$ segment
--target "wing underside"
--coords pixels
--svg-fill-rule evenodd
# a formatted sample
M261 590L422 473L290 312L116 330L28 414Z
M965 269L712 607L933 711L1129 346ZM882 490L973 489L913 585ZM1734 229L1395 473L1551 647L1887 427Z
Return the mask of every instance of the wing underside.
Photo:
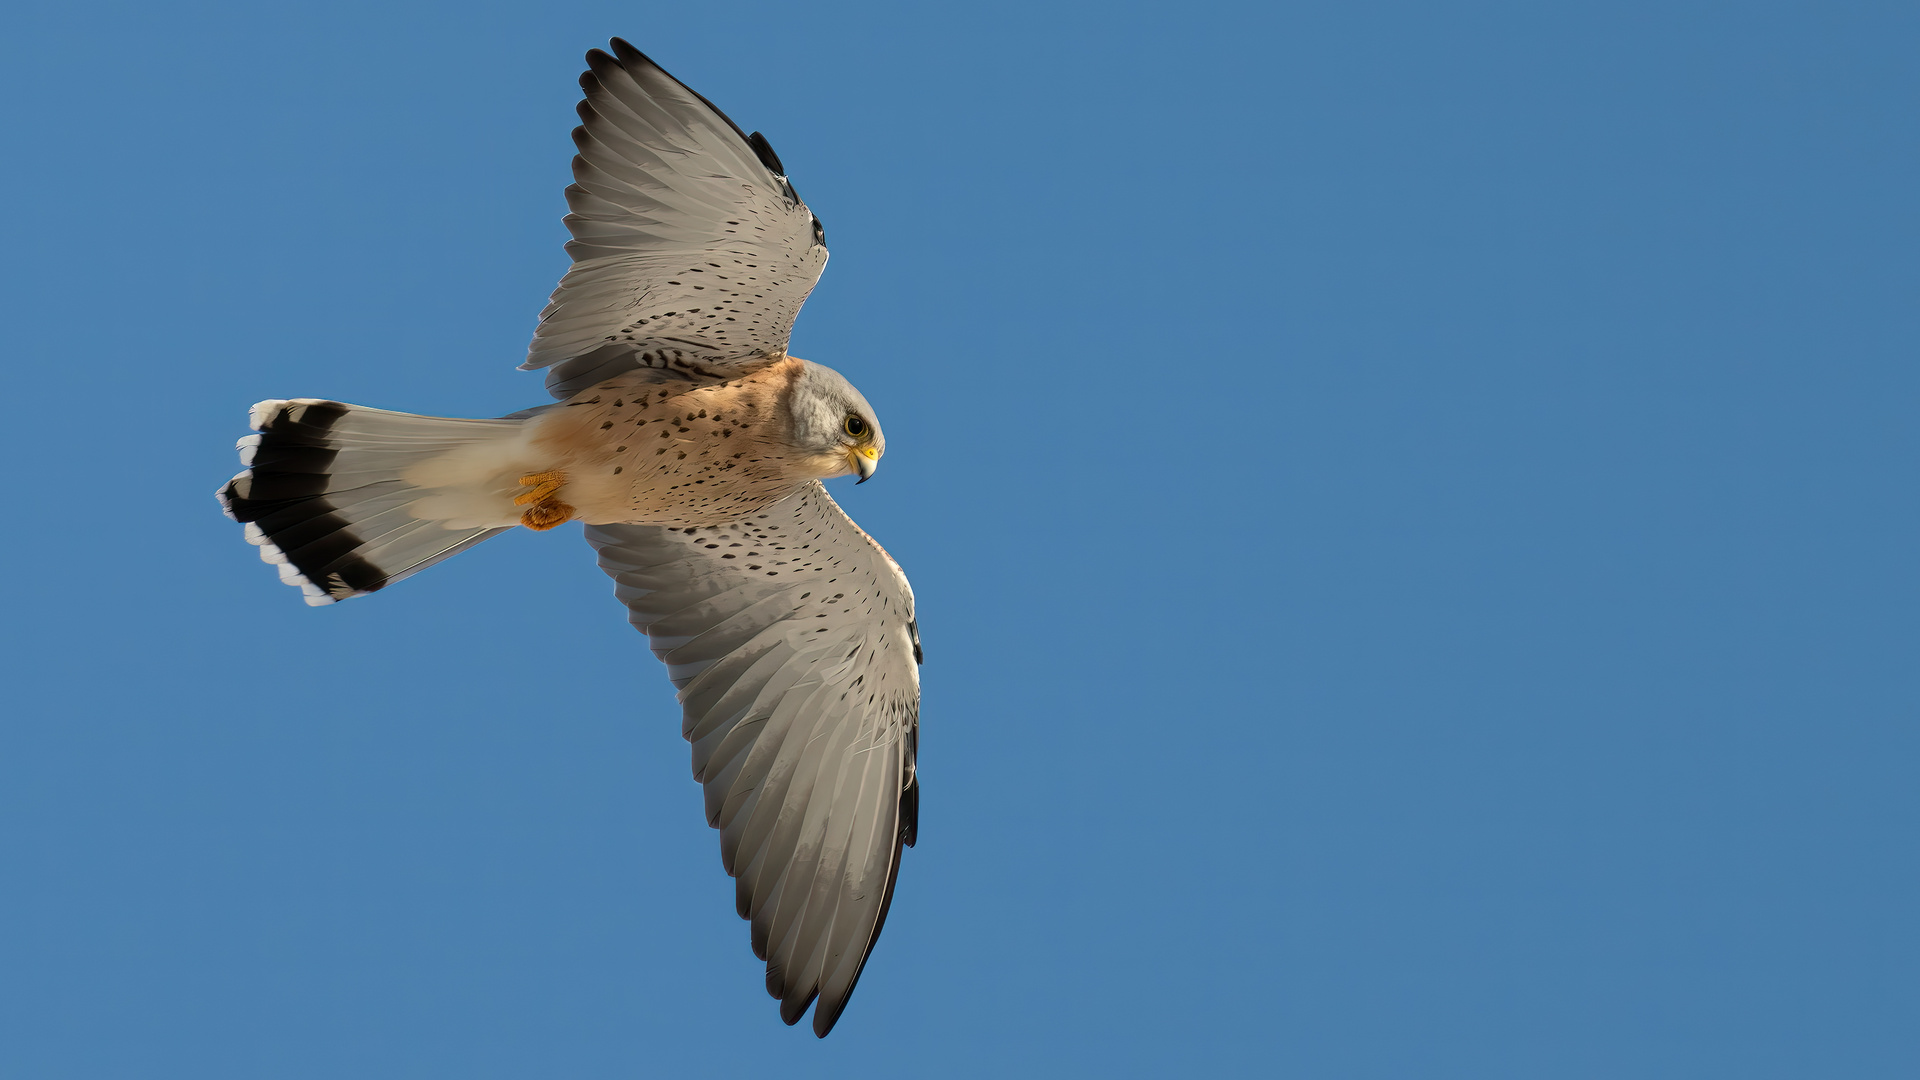
M782 173L780 161L761 135L746 136L725 115L624 41L614 39L611 52L589 52L575 138L574 182L568 189L571 267L549 299L523 368L549 368L548 387L561 399L601 378L637 366L669 368L700 377L729 377L785 350L795 318L827 261L823 229Z
M737 880L737 911L750 922L753 948L767 963L767 986L790 1025L816 1000L814 1031L826 1035L845 1005L888 912L902 847L915 839L918 798L914 764L918 706L917 641L910 588L890 558L836 506L820 485L813 484L745 523L692 529L624 525L587 527L587 537L679 691L695 777L704 785L708 823L720 830L723 865Z

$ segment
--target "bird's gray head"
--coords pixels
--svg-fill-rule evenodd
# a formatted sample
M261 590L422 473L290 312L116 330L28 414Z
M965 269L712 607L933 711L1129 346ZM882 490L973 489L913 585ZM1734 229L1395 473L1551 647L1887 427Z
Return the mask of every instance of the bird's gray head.
M794 444L803 451L819 457L825 476L860 475L860 483L871 477L885 448L885 438L873 410L861 393L835 370L810 361L801 361L802 371L793 386L789 399Z

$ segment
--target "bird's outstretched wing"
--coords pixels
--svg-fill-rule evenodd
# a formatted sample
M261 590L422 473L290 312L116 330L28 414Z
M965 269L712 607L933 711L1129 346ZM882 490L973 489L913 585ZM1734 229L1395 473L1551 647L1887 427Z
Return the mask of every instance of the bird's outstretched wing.
M737 880L737 911L750 922L753 951L767 962L767 986L788 1025L796 1022L817 995L813 1030L823 1037L838 1019L885 919L903 846L914 844L919 793L915 776L919 646L910 587L895 562L839 508L816 481L768 509L739 524L684 529L641 525L588 526L585 534L679 691L695 777L704 785L708 823L721 831L722 864Z
M562 399L603 378L640 366L672 369L696 377L734 377L785 351L794 320L828 260L823 229L789 184L780 161L760 133L745 135L728 117L623 40L613 39L612 52L588 52L573 170L576 182L567 188L570 267L544 309L524 369L549 368L548 389Z

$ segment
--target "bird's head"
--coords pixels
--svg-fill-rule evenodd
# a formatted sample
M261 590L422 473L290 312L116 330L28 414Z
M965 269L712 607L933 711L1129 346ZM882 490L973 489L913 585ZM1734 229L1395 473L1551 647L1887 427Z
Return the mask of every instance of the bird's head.
M820 479L857 474L861 483L872 476L885 449L885 438L871 406L855 387L835 370L809 361L801 361L803 368L788 397L795 447L811 458Z

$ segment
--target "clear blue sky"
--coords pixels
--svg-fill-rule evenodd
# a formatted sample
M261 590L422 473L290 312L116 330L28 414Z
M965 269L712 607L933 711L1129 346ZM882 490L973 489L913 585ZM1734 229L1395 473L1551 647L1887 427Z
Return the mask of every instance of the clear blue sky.
M389 3L224 3L14 5L0 35L0 236L11 523L0 535L6 712L0 724L0 1075L45 1080L120 1078L1279 1076L1346 1080L1919 1076L1920 582L1918 8L1911 4ZM506 536L372 599L309 611L215 509L251 401L315 395L419 412L492 416L541 401L538 378L512 370L564 261L561 219L581 52L621 34L774 144L827 227L834 260L799 324L794 351L845 371L875 404L890 438L885 470L843 501L903 562L918 589L926 648L921 833L862 987L830 1040L779 1025L703 818L669 687L574 531Z

